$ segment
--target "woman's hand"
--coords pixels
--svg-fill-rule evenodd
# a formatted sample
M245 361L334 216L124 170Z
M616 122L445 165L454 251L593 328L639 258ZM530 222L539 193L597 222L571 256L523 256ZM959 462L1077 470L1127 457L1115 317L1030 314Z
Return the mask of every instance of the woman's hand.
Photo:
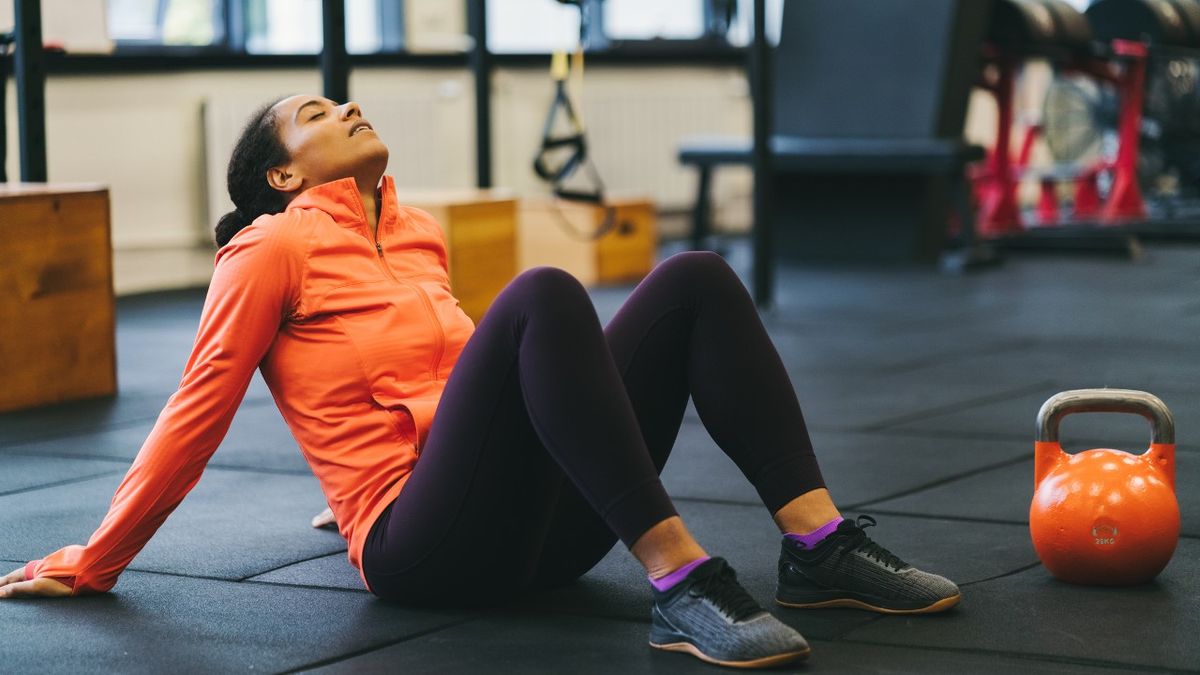
M311 523L313 528L321 529L324 528L337 529L337 524L331 508L327 508L312 519Z
M0 578L0 599L32 597L60 597L71 596L72 588L51 578L40 578L26 581L24 566Z

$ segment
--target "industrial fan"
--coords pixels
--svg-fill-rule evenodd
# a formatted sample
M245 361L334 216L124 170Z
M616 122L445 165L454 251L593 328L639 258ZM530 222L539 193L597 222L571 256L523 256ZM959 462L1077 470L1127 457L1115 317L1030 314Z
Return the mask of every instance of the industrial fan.
M1137 166L1138 183L1149 199L1200 198L1200 92L1197 87L1200 65L1198 59L1159 56L1151 58L1148 66L1146 92L1140 129L1140 145ZM1119 102L1114 88L1081 74L1059 74L1054 79L1046 95L1043 110L1044 139L1055 162L1079 165L1098 159L1111 161L1117 153ZM1101 192L1107 186L1101 181Z

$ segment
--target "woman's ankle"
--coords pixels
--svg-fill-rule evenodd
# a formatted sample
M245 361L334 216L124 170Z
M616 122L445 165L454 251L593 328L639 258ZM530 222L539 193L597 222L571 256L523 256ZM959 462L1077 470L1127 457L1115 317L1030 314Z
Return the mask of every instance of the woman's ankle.
M826 488L819 488L796 497L772 515L782 533L810 532L821 527L830 521L841 517L841 513L834 504Z
M648 577L651 584L654 588L660 592L666 591L673 587L688 576L692 570L711 559L709 556L705 555L682 566L668 573L656 576L652 574Z
M630 550L643 566L650 578L654 579L663 577L696 560L707 557L707 553L690 534L678 516L673 516L657 524L645 533L631 546Z

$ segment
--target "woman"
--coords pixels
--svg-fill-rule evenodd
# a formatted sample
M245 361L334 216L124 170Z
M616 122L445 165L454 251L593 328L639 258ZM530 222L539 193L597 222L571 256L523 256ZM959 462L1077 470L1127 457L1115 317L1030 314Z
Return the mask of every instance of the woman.
M0 598L104 593L196 482L225 433L257 366L318 479L367 589L382 599L441 606L498 603L529 589L567 584L595 566L619 537L646 569L653 589L651 644L728 666L755 667L802 659L810 650L802 637L761 608L737 582L729 565L701 549L676 513L658 478L679 429L689 395L710 433L756 487L783 533L777 602L792 607L854 606L882 612L934 612L958 603L960 591L946 579L918 571L867 538L860 523L843 520L825 488L791 384L743 286L720 258L710 253L682 253L662 263L643 281L603 331L583 287L563 271L542 267L521 274L500 294L476 329L450 293L442 231L426 213L397 204L393 181L384 174L389 152L354 103L340 105L319 96L291 96L261 110L250 121L233 152L227 178L235 206L215 228L220 249L194 347L182 379L113 499L111 509L86 546L67 546L0 579Z

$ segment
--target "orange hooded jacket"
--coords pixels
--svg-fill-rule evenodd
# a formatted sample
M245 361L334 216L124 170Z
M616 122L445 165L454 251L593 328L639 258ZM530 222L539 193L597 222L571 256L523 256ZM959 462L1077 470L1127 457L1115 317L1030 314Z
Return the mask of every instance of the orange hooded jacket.
M295 198L284 213L260 217L219 250L194 345L177 392L171 396L112 500L109 511L86 546L72 545L26 565L26 578L49 577L71 586L73 595L107 591L197 481L225 434L258 366L284 418L318 480L348 544L348 559L361 572L362 549L373 522L400 492L416 462L448 376L475 327L450 292L445 241L441 229L427 212L398 205L393 179L385 175L381 187L382 204L376 239L372 240L355 179L347 178L313 187Z

